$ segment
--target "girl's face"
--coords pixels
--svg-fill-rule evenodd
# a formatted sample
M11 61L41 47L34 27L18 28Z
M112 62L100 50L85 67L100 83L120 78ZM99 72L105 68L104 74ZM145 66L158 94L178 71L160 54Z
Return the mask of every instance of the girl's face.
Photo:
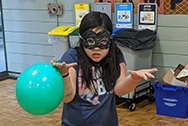
M100 61L108 54L109 50L109 48L105 49L101 49L98 47L92 48L94 49L89 49L84 47L84 50L88 57L95 62L99 62ZM103 30L105 29L101 28L95 28L91 30L94 31L92 32L98 33Z

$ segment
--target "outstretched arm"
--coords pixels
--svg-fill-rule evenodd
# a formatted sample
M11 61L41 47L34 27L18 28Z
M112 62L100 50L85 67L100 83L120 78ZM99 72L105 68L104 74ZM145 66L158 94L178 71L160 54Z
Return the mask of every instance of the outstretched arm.
M67 103L73 100L74 97L76 92L76 70L72 67L78 64L76 63L67 64L64 62L60 63L56 63L55 57L51 62L51 65L52 63L55 68L56 66L56 68L60 73L62 76L69 75L65 77L63 77L64 85L64 89L63 102L66 103Z
M150 69L144 69L136 71L128 70L127 72L131 74L128 76L126 76L126 68L125 63L120 63L120 70L121 68L120 76L117 80L116 82L116 86L114 87L114 91L116 95L121 96L129 93L136 88L137 84L143 79L147 80L149 76L149 78L155 78L154 75L151 74L157 71L157 69L156 68Z

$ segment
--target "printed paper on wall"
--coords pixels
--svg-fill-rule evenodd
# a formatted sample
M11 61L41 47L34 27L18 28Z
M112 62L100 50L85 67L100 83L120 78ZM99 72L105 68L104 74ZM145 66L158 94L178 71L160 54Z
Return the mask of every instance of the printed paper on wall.
M137 7L139 3L140 0L115 0L116 3L132 3L133 5L133 13L137 13Z
M140 3L156 3L157 5L157 13L159 13L163 14L164 12L164 0L140 0Z
M115 0L94 0L94 3L98 3L101 2L105 3L110 2L111 4L112 14L115 10L114 11L115 7L114 4L115 6Z
M83 17L88 13L89 13L89 3L75 3L74 6L75 20L76 27L77 26L79 26Z

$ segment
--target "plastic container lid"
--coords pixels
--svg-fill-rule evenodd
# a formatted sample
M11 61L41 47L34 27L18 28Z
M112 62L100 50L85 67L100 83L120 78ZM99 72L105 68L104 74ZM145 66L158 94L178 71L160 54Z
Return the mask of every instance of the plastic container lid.
M77 29L73 31L73 32L68 35L72 36L79 36L79 28L77 28Z
M73 32L74 30L79 28L79 26L60 26L55 28L51 31L47 33L49 34L47 35L62 35L66 36Z

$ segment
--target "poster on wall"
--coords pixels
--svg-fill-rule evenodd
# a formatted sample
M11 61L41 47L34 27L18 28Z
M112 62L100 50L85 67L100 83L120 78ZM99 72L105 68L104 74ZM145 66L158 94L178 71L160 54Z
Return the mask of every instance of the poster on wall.
M80 25L82 19L86 14L90 12L89 3L75 3L74 6L75 20L75 25L78 26Z
M167 14L188 14L188 0L165 0L165 9L164 13Z
M157 5L157 13L160 14L164 14L164 0L140 0L140 3L156 3Z
M116 3L115 6L115 22L116 28L133 28L133 8L132 3Z
M95 3L94 6L94 11L98 11L104 13L106 13L109 17L111 20L111 3Z
M115 6L114 8L115 4L115 0L94 0L94 3L111 3L111 12L113 13L115 10Z
M138 21L137 19L138 23L137 21L138 26L138 30L147 29L145 28L152 30L156 30L157 24L157 4L153 3L139 3L138 6L138 15L137 13L138 19L137 17Z
M137 13L137 7L139 3L140 0L115 0L115 3L132 3L133 9L133 13Z

